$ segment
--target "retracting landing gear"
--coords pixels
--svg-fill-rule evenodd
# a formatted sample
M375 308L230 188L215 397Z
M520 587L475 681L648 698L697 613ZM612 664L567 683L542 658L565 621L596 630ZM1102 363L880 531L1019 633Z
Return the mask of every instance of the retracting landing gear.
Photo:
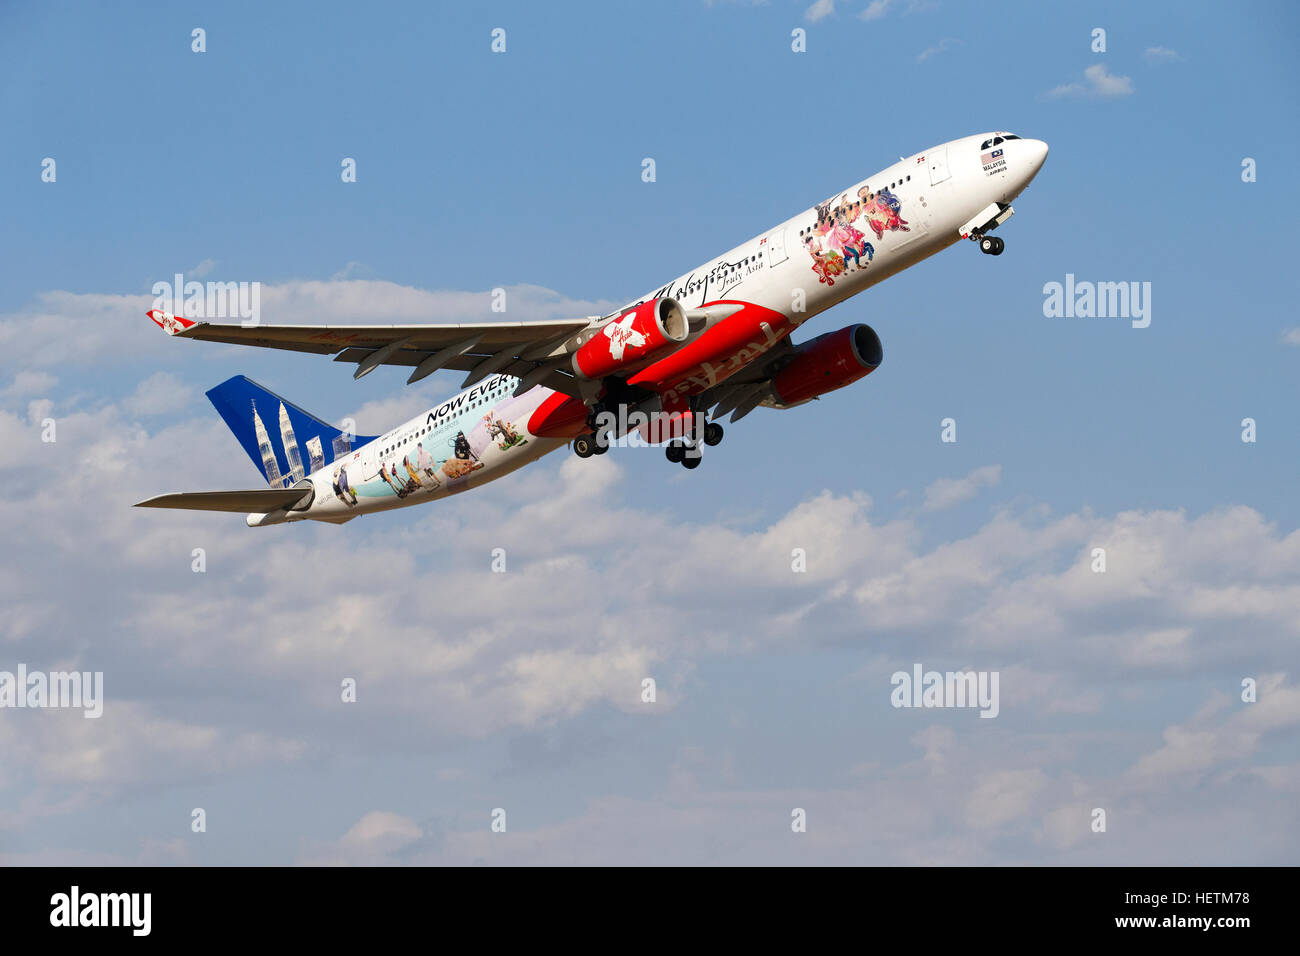
M670 462L679 463L689 470L699 467L702 460L702 452L699 439L681 438L670 441L665 447L665 456ZM723 427L714 421L705 425L702 443L711 447L719 444L722 440L724 432Z
M573 440L573 451L581 458L588 458L594 455L604 455L609 449L609 439L607 434L593 432L580 435Z
M665 455L668 461L681 464L688 469L698 468L703 458L698 443L690 440L674 439L665 446Z
M665 456L669 461L691 470L698 468L701 462L703 446L717 446L724 438L724 427L716 422L706 422L701 432L671 440L664 446ZM587 427L593 430L579 435L572 440L573 451L579 457L584 459L607 453L612 440L609 431L597 430L595 413L589 417ZM699 416L703 414L692 409L693 414Z
M988 205L959 229L959 234L977 242L982 253L995 256L1001 255L1005 247L1004 241L999 237L985 235L1004 223L1014 214L1014 210L1010 205L995 202Z

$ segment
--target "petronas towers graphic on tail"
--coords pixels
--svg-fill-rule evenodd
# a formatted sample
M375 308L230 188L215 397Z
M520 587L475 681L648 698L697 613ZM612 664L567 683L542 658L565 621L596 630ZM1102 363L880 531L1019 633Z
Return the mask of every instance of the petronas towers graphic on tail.
M252 405L253 415L253 421L258 447L262 460L263 471L270 485L277 486L282 484L281 476L276 456L270 442L268 434L257 410L255 401Z
M278 421L282 443L290 474L281 475L278 461L267 431L254 402L252 402L253 422L258 448L262 461L263 470L271 486L283 486L287 477L300 482L306 475L297 439L285 405L281 401L278 412ZM319 466L316 460L320 455L320 443L317 437L313 454L313 470Z
M298 444L285 406L282 401L279 406L279 422L282 441L291 474L295 481L301 480L305 475Z

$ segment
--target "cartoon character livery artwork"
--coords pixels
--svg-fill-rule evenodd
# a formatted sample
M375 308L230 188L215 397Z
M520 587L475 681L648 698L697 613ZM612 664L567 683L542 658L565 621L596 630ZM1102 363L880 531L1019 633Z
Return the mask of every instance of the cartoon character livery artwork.
M801 241L812 260L812 269L821 284L833 287L836 279L850 272L865 269L875 258L876 249L862 229L869 229L879 243L887 232L910 232L909 223L901 217L902 202L887 185L874 190L867 184L856 190L857 199L851 202L847 193L814 207L817 214L816 224L800 232Z
M794 342L793 333L815 316L965 239L992 257L1005 251L1000 230L1014 213L1011 203L1037 175L1047 156L1047 144L1006 133L987 133L957 139L907 157L603 316L420 324L286 325L211 322L175 316L158 305L147 314L171 337L315 353L353 364L356 379L381 367L406 369L408 385L442 370L464 373L458 392L381 436L357 436L326 423L239 375L207 393L267 483L258 489L160 495L140 503L144 507L246 512L250 526L312 520L341 523L364 514L447 497L478 487L566 445L583 459L604 454L625 435L662 445L667 460L693 470L723 437L722 415L737 423L758 408L793 409L859 381L880 366L884 352L875 330L859 322Z

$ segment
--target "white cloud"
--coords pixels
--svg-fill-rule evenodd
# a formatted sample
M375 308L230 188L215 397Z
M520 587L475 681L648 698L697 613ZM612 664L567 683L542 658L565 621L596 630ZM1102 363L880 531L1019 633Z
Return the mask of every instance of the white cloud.
M834 4L836 0L816 0L813 4L806 9L805 18L810 22L816 23L829 16L835 12Z
M20 369L15 374L12 382L5 387L2 394L7 397L21 397L46 393L57 384L57 379L49 372Z
M1173 49L1158 46L1154 47L1148 47L1144 52L1145 59L1150 63L1156 64L1173 62L1182 59L1179 53Z
M925 49L917 56L916 61L919 63L923 62L930 58L946 51L952 47L961 43L961 41L953 38L944 38L935 45Z
M989 465L974 470L961 479L940 479L927 486L924 493L924 510L935 511L944 509L974 498L984 488L996 487L1001 482L1001 465Z
M858 16L860 20L871 21L883 18L894 6L894 0L871 0ZM910 15L915 13L932 12L938 9L939 3L935 0L908 0L903 15Z
M1286 330L1282 335L1281 340L1283 344L1300 346L1300 327Z
M131 414L142 417L146 416L172 413L186 406L194 395L195 389L168 372L158 372L139 383L134 394L123 400L124 408Z
M1162 780L1181 774L1204 774L1218 768L1242 763L1254 754L1266 734L1286 731L1293 735L1300 722L1300 687L1286 683L1286 674L1259 675L1257 682L1257 702L1247 704L1218 694L1189 722L1165 728L1161 748L1142 757L1132 768L1131 775L1140 780L1155 778Z
M584 462L562 452L482 491L390 518L362 518L342 528L301 525L250 531L236 516L133 511L129 504L152 493L241 483L250 467L221 423L171 371L126 386L120 398L0 398L1 474L24 494L0 496L0 522L18 546L0 560L0 662L105 670L105 717L32 711L0 720L0 750L7 758L0 831L94 816L108 800L310 766L327 740L331 759L366 761L377 738L389 754L425 756L435 747L494 747L502 737L583 723L664 719L717 690L697 676L709 664L730 672L766 654L811 661L829 644L859 655L847 680L878 700L901 661L1001 671L1002 709L997 721L941 722L890 711L891 726L850 750L822 752L823 778L756 779L742 755L676 752L644 797L597 792L583 808L519 827L527 841L493 841L483 821L453 823L445 834L409 806L360 804L333 841L303 843L302 858L318 862L728 861L953 863L1026 858L1081 862L1193 862L1221 849L1222 861L1273 859L1300 839L1285 823L1300 774L1277 759L1276 742L1296 730L1298 692L1279 675L1260 675L1260 703L1213 702L1186 720L1126 715L1127 694L1158 695L1167 684L1205 685L1291 656L1300 637L1300 531L1282 532L1251 507L1229 507L1194 516L1171 510L1051 515L1044 509L1005 510L955 539L941 510L999 484L997 465L926 486L923 508L881 519L870 495L811 490L784 511L733 524L692 517L622 493L630 470L664 465L658 451L621 450ZM280 294L285 310L379 308L455 310L483 294L432 293L361 282L298 284ZM1162 822L1190 777L1201 794L1180 827L1223 822L1224 842L1190 847ZM1133 840L1089 839L1087 811L1105 802L1142 834ZM802 805L815 821L803 843L772 822ZM541 312L574 303L524 287L519 297ZM339 705L339 679L356 676L364 706ZM638 701L641 678L660 678L653 716ZM54 410L59 442L43 445L37 424ZM509 574L489 573L492 547L507 549ZM1097 730L1097 715L1120 708L1122 729ZM807 550L808 573L791 573L792 548ZM457 771L439 782L474 789L473 773ZM1107 573L1091 572L1092 548L1107 548ZM192 548L207 551L207 573L190 573ZM365 410L378 421L402 409L378 402ZM169 420L153 415L160 405L181 407Z
M966 807L966 818L973 827L980 829L995 827L1029 814L1035 798L1045 785L1047 779L1040 769L992 771L977 778Z
M1103 64L1097 63L1086 68L1084 72L1084 82L1075 82L1059 86L1051 90L1045 95L1049 98L1076 97L1103 97L1107 98L1127 96L1134 92L1131 79L1126 76L1111 74Z

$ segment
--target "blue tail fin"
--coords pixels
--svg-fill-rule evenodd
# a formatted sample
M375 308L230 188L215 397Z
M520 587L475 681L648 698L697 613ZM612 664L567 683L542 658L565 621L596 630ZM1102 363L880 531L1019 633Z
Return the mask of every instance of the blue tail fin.
M207 391L207 396L268 483L274 486L289 486L302 477L349 454L352 450L373 440L373 436L351 436L319 419L240 374Z

